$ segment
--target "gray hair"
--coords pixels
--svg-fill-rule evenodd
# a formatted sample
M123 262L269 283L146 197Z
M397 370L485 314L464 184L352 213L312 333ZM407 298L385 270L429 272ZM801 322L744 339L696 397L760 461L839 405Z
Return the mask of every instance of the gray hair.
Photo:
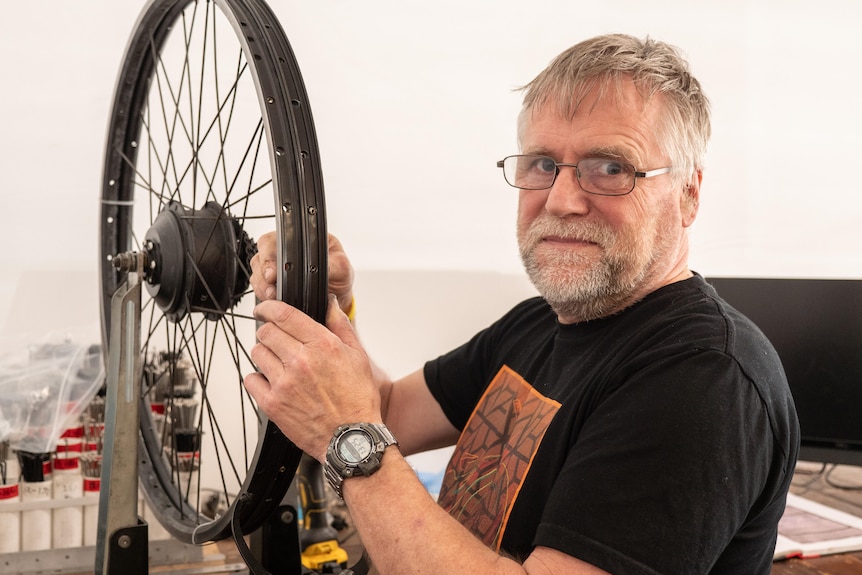
M687 62L676 48L665 43L647 38L643 40L624 34L612 34L598 37L578 43L557 56L538 76L520 90L524 92L523 106L518 119L518 135L520 141L532 113L547 102L555 102L562 117L572 117L588 93L596 88L600 99L609 93L616 98L620 94L622 81L631 78L646 102L658 93L662 99L664 112L658 135L660 148L667 154L675 167L674 176L676 181L689 181L695 173L702 170L708 140L711 132L709 102L698 81L690 72Z

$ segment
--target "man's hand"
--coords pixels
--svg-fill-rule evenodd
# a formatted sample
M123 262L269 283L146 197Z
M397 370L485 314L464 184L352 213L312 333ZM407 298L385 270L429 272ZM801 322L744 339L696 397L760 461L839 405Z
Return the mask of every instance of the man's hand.
M275 232L270 232L261 236L257 241L258 252L251 259L252 274L250 280L251 285L257 297L262 301L276 299L276 273L277 261ZM329 292L337 297L339 306L346 314L352 305L353 295L352 289L354 278L354 271L340 241L331 233L328 237L328 250Z
M340 309L332 295L325 327L295 308L280 301L263 301L255 307L255 318L265 323L257 331L258 343L251 349L251 358L260 371L247 375L243 383L263 412L303 451L322 461L333 432L340 424L360 422L382 423L380 394L374 381L370 362L345 314Z

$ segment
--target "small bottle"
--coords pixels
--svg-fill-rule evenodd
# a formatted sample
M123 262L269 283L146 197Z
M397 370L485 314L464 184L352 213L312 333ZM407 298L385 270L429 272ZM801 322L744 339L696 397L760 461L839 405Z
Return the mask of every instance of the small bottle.
M53 500L65 500L80 499L83 495L83 486L80 463L80 459L83 440L83 425L78 425L65 431L58 443L53 462ZM74 504L54 508L52 514L52 548L72 548L81 546L83 539L83 507L79 504Z
M7 553L15 553L20 551L20 510L13 511L4 509L18 504L20 497L18 477L18 465L16 460L13 466L11 463L9 444L5 441L0 443L0 554Z
M53 488L51 476L51 453L34 453L18 451L18 457L21 469L22 478L20 484L20 499L22 503L48 501L52 500ZM27 551L47 550L51 548L52 530L52 511L48 506L44 508L27 509L21 512L21 551Z
M83 507L83 546L95 546L97 542L99 500L101 485L102 454L94 452L85 452L81 457L82 483L83 496L87 501Z

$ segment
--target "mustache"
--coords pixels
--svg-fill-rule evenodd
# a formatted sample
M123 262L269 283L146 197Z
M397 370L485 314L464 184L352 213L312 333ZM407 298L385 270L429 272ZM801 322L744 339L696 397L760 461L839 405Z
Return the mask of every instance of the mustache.
M544 237L553 236L574 240L594 243L602 247L612 246L616 241L616 234L607 226L594 221L578 220L565 220L551 216L547 214L543 214L536 217L525 231L524 238L528 245L534 245L542 241Z

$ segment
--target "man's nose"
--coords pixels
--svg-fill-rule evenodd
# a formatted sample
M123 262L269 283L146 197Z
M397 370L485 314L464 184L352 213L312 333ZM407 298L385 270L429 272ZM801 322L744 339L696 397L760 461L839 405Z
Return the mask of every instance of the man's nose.
M577 174L577 169L573 166L559 166L559 171L553 185L548 191L545 206L549 214L561 217L572 214L582 214L589 211L589 195L580 187Z

